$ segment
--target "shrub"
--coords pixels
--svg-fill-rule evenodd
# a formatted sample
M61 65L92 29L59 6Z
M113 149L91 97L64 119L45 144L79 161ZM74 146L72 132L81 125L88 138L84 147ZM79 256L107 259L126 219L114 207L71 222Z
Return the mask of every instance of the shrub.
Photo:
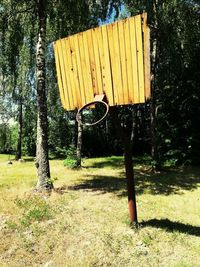
M67 157L64 161L64 166L72 169L77 168L77 162L76 149L74 145L71 145L68 150L67 153Z

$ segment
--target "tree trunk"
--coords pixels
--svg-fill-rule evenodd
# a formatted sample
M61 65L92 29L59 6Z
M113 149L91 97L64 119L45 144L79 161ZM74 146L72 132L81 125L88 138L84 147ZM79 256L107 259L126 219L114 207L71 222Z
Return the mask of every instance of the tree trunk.
M160 168L160 160L158 143L157 130L157 123L156 102L155 92L156 88L156 83L155 78L156 78L157 58L157 51L158 47L157 42L157 37L158 21L157 16L158 0L156 0L153 5L154 16L154 20L153 31L154 33L151 40L152 40L151 51L151 107L150 111L151 123L151 141L152 145L151 154L153 159L155 163L153 167L157 170L161 169Z
M136 125L135 121L136 115L136 107L134 104L132 114L132 122L131 137L131 144L135 143L134 142L135 134L135 129Z
M36 159L36 165L38 178L37 189L40 190L48 190L53 188L53 184L50 181L50 172L48 154L48 145L47 122L47 103L46 98L45 75L45 50L46 28L45 0L38 0L38 8L39 28L38 39L37 43L36 56L36 62L37 84L37 109L38 107L37 116L37 136Z
M78 126L77 141L77 148L76 152L77 158L77 164L76 162L77 168L80 168L81 166L81 159L82 143L82 127L81 122L80 124L82 117L81 119L81 114L79 114Z
M135 190L134 173L133 166L132 155L131 134L125 129L121 126L121 122L120 122L116 108L117 107L111 107L110 109L110 113L112 117L114 124L115 130L122 142L124 150L125 168L126 177L127 185L128 200L129 214L131 224L133 224L137 225L138 221L137 216L136 195Z
M15 159L17 160L21 159L22 153L22 128L23 124L22 111L22 99L20 96L18 104L18 125L19 123L18 130L18 136L17 145Z

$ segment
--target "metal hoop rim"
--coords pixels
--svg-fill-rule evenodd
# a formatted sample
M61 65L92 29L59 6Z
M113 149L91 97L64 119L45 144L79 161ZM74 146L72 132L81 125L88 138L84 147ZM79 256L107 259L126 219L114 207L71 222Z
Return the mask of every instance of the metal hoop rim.
M109 110L109 106L105 101L99 100L95 100L86 104L78 110L77 115L76 113L76 118L77 122L81 124L83 126L92 126L97 124L101 122L107 115ZM81 123L83 122L79 120L79 115L83 110L89 106L94 105L92 104L97 104L95 103L99 103L103 104L106 108L106 111L104 115L97 121L93 123Z

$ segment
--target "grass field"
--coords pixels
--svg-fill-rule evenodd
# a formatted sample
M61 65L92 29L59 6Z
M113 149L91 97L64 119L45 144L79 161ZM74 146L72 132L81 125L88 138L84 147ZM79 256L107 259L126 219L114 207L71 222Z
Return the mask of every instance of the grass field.
M138 230L132 229L129 225L126 191L123 168L123 159L119 157L102 158L85 160L81 170L70 170L64 167L62 160L54 160L50 162L52 178L56 189L50 197L34 195L30 192L36 182L36 173L33 160L29 159L22 163L13 161L12 165L7 164L8 156L0 155L0 267L42 266L47 267L84 266L118 266L123 267L130 266L137 267L150 266L155 267L159 266L174 267L193 267L200 266L200 168L188 168L169 169L159 174L149 173L146 165L140 160L135 162L135 174L137 195L138 213L140 225Z

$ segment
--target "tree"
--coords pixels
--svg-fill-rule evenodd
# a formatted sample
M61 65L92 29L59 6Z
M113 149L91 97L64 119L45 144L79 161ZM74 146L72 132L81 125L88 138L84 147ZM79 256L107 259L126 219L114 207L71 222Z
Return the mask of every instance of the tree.
M152 143L152 154L156 168L166 160L178 164L186 162L190 162L193 157L193 151L195 151L197 160L198 149L191 149L199 146L197 140L198 125L199 109L196 101L199 99L199 79L197 74L199 66L199 51L200 47L198 42L200 33L199 28L199 11L200 7L198 1L187 1L183 0L169 1L153 0L155 1L137 1L131 0L125 1L129 10L132 15L146 11L148 14L148 22L151 28L152 81L151 121ZM194 147L192 141L196 140Z
M82 136L83 128L81 122L82 118L81 114L79 114L77 126L77 142L76 157L77 162L76 164L77 168L80 168L81 166L81 161L82 145Z
M20 52L24 43L30 48L29 62L31 62L31 72L34 72L34 66L36 66L37 80L29 75L25 79L30 79L31 85L31 91L36 86L37 100L37 142L36 163L38 178L37 189L51 189L53 185L49 182L50 176L48 153L48 140L47 107L46 96L47 98L46 81L46 67L45 62L46 50L51 58L53 58L46 43L56 39L85 29L97 25L99 19L105 18L108 13L108 9L112 10L112 6L116 5L115 1L77 1L73 0L69 1L60 0L60 1L37 0L30 2L22 0L2 0L0 12L3 16L1 17L2 41L1 49L3 53L3 60L0 61L7 63L2 64L2 75L8 78L9 74L13 79L14 86L19 77L19 66L24 63L20 61ZM36 55L36 63L33 59L34 52ZM19 104L19 111L23 110ZM38 44L35 52L35 44ZM39 26L35 27L37 21ZM31 96L34 102L33 93ZM20 132L19 137L22 136Z
M22 110L23 108L22 101L22 97L20 97L18 101L19 101L18 108L18 125L19 123L18 130L18 137L16 151L15 159L17 160L21 159L22 155L22 136L23 120L23 114Z
M50 181L50 171L48 155L48 143L47 120L47 112L46 93L46 89L45 84L46 80L45 73L45 60L46 38L46 21L47 17L46 12L46 0L38 0L37 4L38 20L38 38L36 52L36 65L37 87L37 107L38 111L37 116L37 135L36 158L36 164L38 176L38 180L37 187L39 189L52 189L54 185Z

